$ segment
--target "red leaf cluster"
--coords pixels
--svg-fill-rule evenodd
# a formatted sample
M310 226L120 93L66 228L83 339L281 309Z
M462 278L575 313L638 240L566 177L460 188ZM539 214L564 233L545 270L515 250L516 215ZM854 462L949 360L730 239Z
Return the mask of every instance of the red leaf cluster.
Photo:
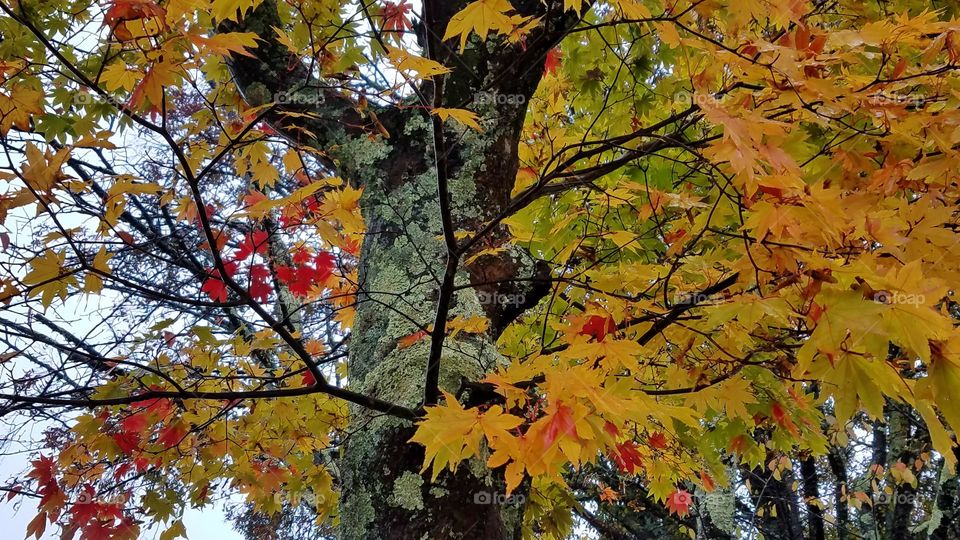
M302 249L293 255L293 266L277 266L276 273L280 281L287 285L292 293L297 296L307 297L314 286L321 285L332 275L335 259L329 252L320 252L314 258L307 249Z

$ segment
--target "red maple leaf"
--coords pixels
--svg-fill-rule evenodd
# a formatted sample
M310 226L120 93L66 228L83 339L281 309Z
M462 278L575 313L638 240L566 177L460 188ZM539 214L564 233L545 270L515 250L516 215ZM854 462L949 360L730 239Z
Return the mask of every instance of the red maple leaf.
M406 0L402 0L396 4L392 2L386 2L381 12L383 19L383 32L402 32L413 27L406 15L412 10L412 6Z
M545 448L549 448L560 435L576 437L576 433L575 422L572 413L572 409L558 402L556 412L551 415L544 433L543 441Z
M224 302L227 300L227 289L225 283L218 278L210 277L203 284L200 291L207 293L213 301Z
M43 484L54 480L54 476L56 469L56 464L52 457L48 457L41 455L38 459L30 461L34 468L26 476L37 479L39 483Z
M642 468L642 458L638 451L637 445L632 441L626 441L617 445L613 455L614 461L619 469L623 472L631 473Z
M317 254L314 261L316 268L315 280L318 282L324 282L332 273L335 263L335 257L329 252L324 251Z
M546 56L544 65L545 73L548 74L555 74L557 69L561 64L562 58L562 54L558 48L554 48L549 50Z
M137 472L141 473L148 469L151 465L151 461L149 458L142 456L135 458L133 462ZM156 462L160 462L159 458L157 458Z
M781 427L788 430L792 434L795 436L800 436L797 427L789 416L787 411L779 402L772 402L772 415L776 423Z
M611 316L592 315L582 327L579 333L582 335L588 335L592 337L597 341L603 341L609 333L615 333L617 330L617 324Z
M654 432L649 436L647 441L649 446L653 448L660 449L664 449L668 446L668 442L664 434L660 432Z
M166 426L159 431L157 441L168 449L172 447L177 446L187 433L187 431L179 422Z
M126 432L137 433L143 433L150 424L146 412L139 412L130 415L121 420L121 429Z
M163 418L171 411L173 406L169 399L165 398L154 398L136 401L130 405L135 408L143 408L145 413L152 415L157 418ZM162 390L162 387L151 386L150 390Z
M316 380L313 374L309 369L303 373L302 380L304 386L313 386L316 384Z
M132 469L132 464L129 462L123 462L113 471L113 477L116 481L120 479Z
M270 275L270 271L265 265L261 264L255 264L250 266L250 276L255 280L266 280Z
M672 513L676 514L681 517L683 517L689 514L689 508L692 503L692 495L685 490L678 490L674 489L667 497L665 504L668 510Z
M126 538L137 538L139 535L140 529L136 522L133 518L128 516L121 519L120 523L115 527L112 538L115 540Z
M139 449L140 437L136 432L123 431L121 432L112 434L112 438L122 452L126 454L130 454Z
M85 524L91 520L97 518L99 513L99 506L95 500L96 493L92 486L86 485L73 503L70 508L73 523Z
M116 0L104 16L104 24L112 29L116 38L122 41L132 39L132 33L122 24L128 21L147 19L157 19L166 29L165 20L166 11L152 0Z
M313 257L309 249L299 249L293 254L292 258L292 262L296 265L303 265L309 262Z
M293 261L298 267L278 266L276 270L277 276L281 282L285 283L293 294L299 296L307 296L315 285L322 285L332 273L335 260L332 254L328 252L320 252L314 257L306 250L300 250L293 256ZM315 265L306 264L312 260Z
M237 260L245 260L253 254L266 254L268 249L268 242L269 234L265 231L254 231L245 235L239 246L235 256Z
M243 201L245 208L251 207L261 202L266 201L269 199L266 195L261 192L257 191L252 191L243 196Z
M208 269L208 278L201 287L201 291L207 293L213 301L224 302L227 300L227 286L221 278L219 269ZM236 272L238 266L236 262L230 261L223 264L225 270L228 276L233 276Z
M95 520L90 522L82 528L82 540L113 540L115 530L111 527L112 523L106 523L98 520Z
M309 274L305 276L301 272L298 277L287 284L291 292L296 296L304 297L308 296L312 288L312 284L309 278ZM307 280L302 278L307 276Z
M272 288L266 281L261 278L254 278L250 286L249 293L251 298L265 304L268 301Z

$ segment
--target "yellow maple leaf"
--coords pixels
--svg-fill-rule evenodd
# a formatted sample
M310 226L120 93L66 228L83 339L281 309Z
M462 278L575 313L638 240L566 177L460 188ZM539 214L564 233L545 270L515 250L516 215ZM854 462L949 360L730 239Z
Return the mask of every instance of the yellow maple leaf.
M247 32L243 33L237 32L219 33L210 37L206 37L194 34L187 34L187 38L203 52L210 52L226 56L229 56L234 53L250 57L255 57L248 49L256 48L258 37L255 33Z
M485 39L487 35L491 31L502 34L510 34L516 26L520 26L528 18L507 15L513 8L508 0L479 0L469 4L462 10L453 16L449 22L443 38L445 40L455 37L460 37L460 52L464 50L468 39L471 32L475 32L481 39Z
M49 306L55 296L65 299L68 291L68 286L77 286L77 281L73 273L64 270L65 252L57 253L49 249L42 255L31 261L31 271L24 277L23 282L28 285L32 286L28 297L42 295L41 302L45 308Z
M485 332L489 327L490 322L488 318L481 316L464 317L459 314L447 323L447 327L451 331L450 338L455 338L461 331L470 334L479 334Z
M464 125L478 131L483 131L478 121L478 116L474 113L470 111L462 109L446 108L434 108L430 113L437 115L441 120L446 121L451 118Z
M397 70L407 73L411 71L415 72L421 78L428 78L450 72L451 70L445 66L433 60L421 57L399 48L387 45L386 48L388 57Z
M480 414L477 409L465 410L451 393L443 392L446 403L429 408L423 421L419 422L418 429L409 441L421 443L425 448L424 461L421 472L432 466L432 479L436 480L440 472L447 467L454 472L460 462L479 453L482 431L478 429L480 422ZM495 420L490 426L497 426Z
M260 4L263 0L214 0L211 13L216 21L239 21L247 11L254 8Z
M90 293L99 293L103 287L103 277L99 274L110 274L111 270L107 263L113 255L107 251L106 246L101 246L100 250L94 258L92 267L97 273L91 272L86 275L84 285L84 291Z
M129 68L123 61L119 61L111 63L105 67L101 75L100 80L104 88L110 92L114 92L118 90L131 91L135 88L142 75L139 71Z

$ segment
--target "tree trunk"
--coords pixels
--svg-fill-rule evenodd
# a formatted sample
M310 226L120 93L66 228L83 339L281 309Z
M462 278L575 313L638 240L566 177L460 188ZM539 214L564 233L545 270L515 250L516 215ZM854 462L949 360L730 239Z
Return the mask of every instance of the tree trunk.
M824 518L823 511L819 504L820 493L819 490L819 476L816 464L816 459L811 455L806 455L801 457L801 471L803 494L806 501L806 506L808 525L808 538L811 540L825 540Z
M448 256L444 245L435 168L426 165L434 151L422 142L433 140L430 119L413 116L403 129L410 142L405 149L386 140L360 141L358 150L371 158L371 169L351 171L368 179L361 204L368 230L362 251L357 318L351 335L349 379L354 390L412 408L418 407L424 398L425 374L432 341L428 334L409 347L399 346L400 338L413 335L431 323L436 312ZM520 506L490 503L502 499L502 485L479 461L459 468L455 474L442 474L434 484L419 474L423 459L423 448L408 442L414 431L411 423L355 407L351 421L354 431L347 440L342 463L343 492L340 516L342 538L478 538L503 539L518 538L521 510ZM476 380L499 361L493 335L460 334L454 339L446 338L440 361L439 388L456 393L462 379ZM484 214L473 178L475 170L483 163L483 138L469 134L476 141L462 152L455 169L461 173L450 180L452 211L459 226ZM449 317L485 316L475 290L465 287L453 294ZM455 285L469 284L470 277L463 268L456 273Z

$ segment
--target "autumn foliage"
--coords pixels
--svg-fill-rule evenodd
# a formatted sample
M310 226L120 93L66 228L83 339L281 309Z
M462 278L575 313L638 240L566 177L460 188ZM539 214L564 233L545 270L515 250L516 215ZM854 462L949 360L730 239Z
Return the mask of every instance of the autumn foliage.
M777 517L753 477L801 492L786 479L834 467L836 497L804 488L802 528L811 532L877 514L874 495L956 475L960 372L960 232L960 24L950 6L922 2L661 0L465 1L447 13L435 2L120 0L98 3L1 1L0 74L0 137L7 161L0 171L0 326L6 328L0 360L0 415L19 415L47 432L32 435L30 469L9 483L10 496L33 495L38 512L26 532L39 539L49 527L82 539L133 539L150 529L169 539L186 534L182 512L239 492L254 514L276 516L306 506L316 527L338 528L346 517L338 504L352 478L335 463L353 434L390 417L416 456L416 501L393 506L414 512L465 469L488 471L490 487L524 500L518 529L525 538L566 538L576 517L605 537L645 511L678 536L719 520L699 499L744 495L748 516L724 534L770 533ZM916 447L862 467L844 447L899 414L909 419ZM500 49L539 54L465 73L468 61ZM936 530L939 490L927 505L909 508L904 524ZM473 92L475 85L515 84L535 73L531 95ZM285 91L249 77L237 66L268 66ZM472 353L480 367L444 379L453 357ZM372 384L375 363L400 355L405 367ZM414 377L418 395L391 394L393 379ZM862 471L863 483L840 481L837 462ZM400 194L415 199L416 212L403 215ZM373 310L391 313L390 324L371 323ZM475 194L492 186L503 190L498 201ZM378 331L391 337L371 345L362 340ZM389 264L406 264L410 272L394 277ZM402 191L426 178L429 191ZM496 76L520 65L523 75Z

